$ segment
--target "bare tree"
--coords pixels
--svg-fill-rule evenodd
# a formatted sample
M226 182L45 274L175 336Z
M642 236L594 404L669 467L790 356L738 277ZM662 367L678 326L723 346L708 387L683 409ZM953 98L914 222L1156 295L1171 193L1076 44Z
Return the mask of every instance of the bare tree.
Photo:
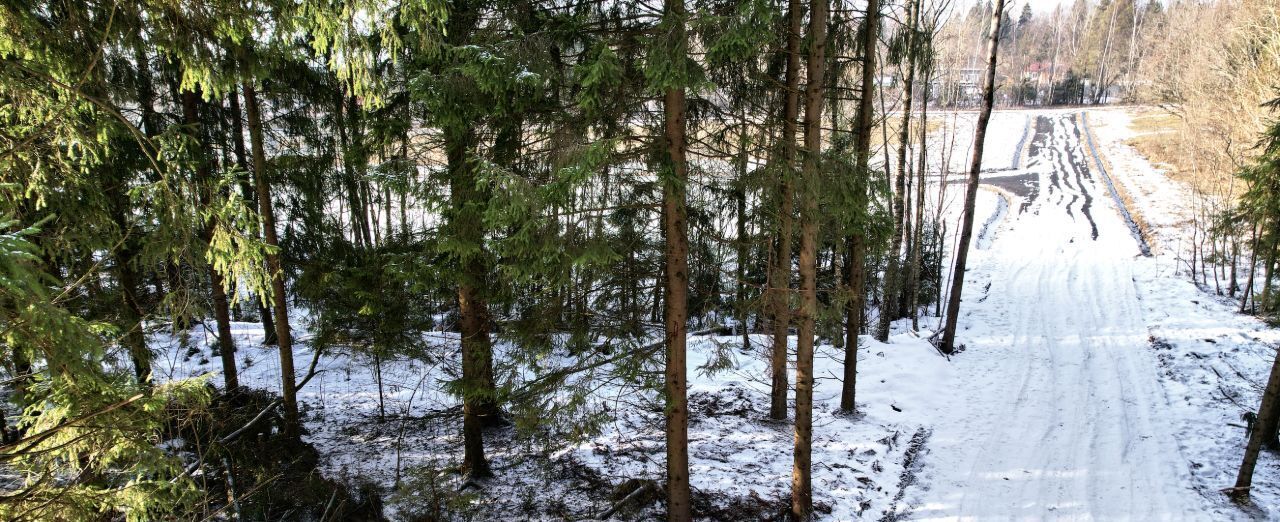
M910 130L916 57L916 37L920 7L920 0L910 0L907 5L908 9L907 24L904 28L905 67L902 91L902 119L897 148L897 173L895 178L893 204L894 227L885 272L878 328L875 336L882 342L887 341L892 320L898 316L899 302L898 291L901 285L900 253L906 233L905 220L906 211L904 199L906 195L906 181L908 174L908 144L910 140Z
M944 353L952 353L954 349L954 339L957 323L969 247L972 236L977 193L980 181L982 158L985 137L994 101L995 81L1000 30L1005 4L1004 0L996 0L988 37L988 62L983 87L983 103L976 126L972 157L970 166L959 241L955 255L954 272L945 325L940 348Z

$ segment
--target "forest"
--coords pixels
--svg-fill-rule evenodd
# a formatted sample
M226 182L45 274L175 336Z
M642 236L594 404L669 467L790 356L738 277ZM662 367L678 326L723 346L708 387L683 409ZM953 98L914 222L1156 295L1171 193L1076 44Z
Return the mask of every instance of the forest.
M1258 0L0 0L0 519L17 521L894 520L943 519L1259 520L1280 517L1280 104L1280 1Z

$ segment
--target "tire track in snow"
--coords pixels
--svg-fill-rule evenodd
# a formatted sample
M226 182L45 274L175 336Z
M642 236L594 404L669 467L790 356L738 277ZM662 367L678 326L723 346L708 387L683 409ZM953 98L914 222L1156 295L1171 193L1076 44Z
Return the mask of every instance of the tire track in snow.
M1079 115L1079 121L1074 114L1071 119L1077 123L1076 133L1079 138L1083 127L1083 138L1078 140L1086 143L1094 161L1120 214L1123 218L1133 237L1138 244L1144 256L1151 257L1152 253L1149 245L1140 227L1127 208L1116 187L1099 156L1093 141L1092 132L1088 126L1087 116L1082 111Z
M975 254L975 266L966 277L993 281L992 298L980 303L967 300L959 337L968 349L956 359L955 391L940 408L920 484L908 494L914 519L1198 520L1196 496L1172 435L1174 427L1159 414L1168 406L1153 357L1146 351L1146 329L1130 266L1137 251L1123 219L1106 197L1095 204L1090 190L1099 187L1083 154L1081 127L1072 114L1052 113L1038 115L1028 165L1039 177L1039 184L1061 193L1059 198L1038 198L1031 211L1012 216L988 249ZM1077 214L1089 220L1091 241L1078 240Z

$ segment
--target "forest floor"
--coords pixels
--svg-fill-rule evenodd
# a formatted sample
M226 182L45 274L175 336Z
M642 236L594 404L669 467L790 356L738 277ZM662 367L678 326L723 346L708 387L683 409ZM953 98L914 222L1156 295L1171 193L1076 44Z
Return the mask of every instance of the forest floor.
M859 360L858 415L837 415L843 350L824 341L817 347L813 461L815 501L824 520L1039 519L1210 520L1280 517L1280 458L1264 453L1255 482L1254 505L1243 508L1226 502L1218 490L1231 485L1244 448L1240 414L1256 405L1280 334L1252 318L1236 314L1231 300L1191 283L1178 247L1187 237L1188 194L1124 143L1133 134L1128 113L1118 110L1090 111L1088 121L1105 165L1144 226L1154 255L1146 258L1091 154L1085 120L1078 111L999 111L994 116L983 163L989 167L977 210L982 229L971 257L959 334L965 352L946 360L921 337L937 326L937 317L922 319L920 335L898 323L887 345L864 337ZM450 497L451 507L485 520L568 520L597 518L637 479L661 482L664 458L662 420L653 391L605 378L591 400L610 421L579 444L543 446L516 436L514 428L493 429L485 440L496 474L481 490L458 494L458 476L444 472L462 458L457 401L439 390L456 370L456 359L433 364L396 359L381 364L386 418L379 420L379 392L370 359L334 353L319 358L320 373L300 393L309 441L318 448L325 476L353 484L372 481L386 494L388 517L407 518L430 502L427 491ZM794 439L789 424L768 421L767 336L752 335L745 350L741 336L697 336L690 339L690 452L696 512L708 520L773 520L787 506ZM213 337L204 331L185 342L157 334L161 379L217 372L217 360L204 354ZM274 348L263 347L259 324L235 323L242 384L272 391L279 385ZM956 141L949 163L956 172L966 163L973 115L942 116ZM657 519L661 508L654 504L615 512L613 519ZM958 217L962 185L947 183L944 214ZM312 357L302 316L296 358L300 373ZM436 331L426 341L456 348L456 334Z
M461 425L454 398L437 392L453 370L453 363L431 366L409 361L385 361L382 369L387 417L379 421L377 385L370 360L341 354L323 354L316 367L321 371L299 394L307 435L319 452L323 474L353 487L372 482L383 491L392 520L410 519L440 499L446 512L465 512L479 520L593 520L610 509L641 480L662 482L664 467L663 416L655 394L636 385L604 382L594 397L609 418L602 432L578 444L545 447L517 436L513 427L488 430L485 449L496 474L479 492L458 493L459 476L445 471L461 459ZM950 365L927 341L912 333L899 333L887 344L863 337L857 415L839 415L843 349L824 342L817 348L813 453L815 500L818 511L831 520L880 519L901 510L901 493L915 474L907 465L925 442L938 388L918 383L950 383ZM689 339L690 458L696 513L705 520L775 520L788 508L794 436L790 423L768 420L767 335L752 335L750 351L743 351L741 336L705 336ZM274 349L261 346L261 327L253 323L235 323L242 384L268 390L276 390L279 372ZM173 338L165 338L167 359L156 368L170 378L218 373L218 360ZM662 519L661 505L650 498L641 506L626 505L613 516L614 520ZM313 356L304 333L294 352L300 374ZM440 332L434 342L457 344L454 334ZM706 369L728 360L728 368L711 373Z

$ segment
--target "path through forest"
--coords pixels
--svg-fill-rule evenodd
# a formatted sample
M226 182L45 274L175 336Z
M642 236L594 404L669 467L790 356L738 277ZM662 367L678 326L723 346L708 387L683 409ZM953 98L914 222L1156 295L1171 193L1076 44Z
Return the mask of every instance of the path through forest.
M1182 520L1200 517L1202 499L1191 488L1186 460L1180 455L1172 419L1162 413L1169 407L1149 345L1135 274L1147 262L1088 153L1082 118L1071 112L1033 113L1025 170L991 174L1026 180L1027 190L1011 190L1009 184L993 177L986 182L1011 200L987 247L980 250L967 278L958 340L968 348L955 359L955 390L942 403L922 466L920 485L908 494L913 519L1077 519Z

